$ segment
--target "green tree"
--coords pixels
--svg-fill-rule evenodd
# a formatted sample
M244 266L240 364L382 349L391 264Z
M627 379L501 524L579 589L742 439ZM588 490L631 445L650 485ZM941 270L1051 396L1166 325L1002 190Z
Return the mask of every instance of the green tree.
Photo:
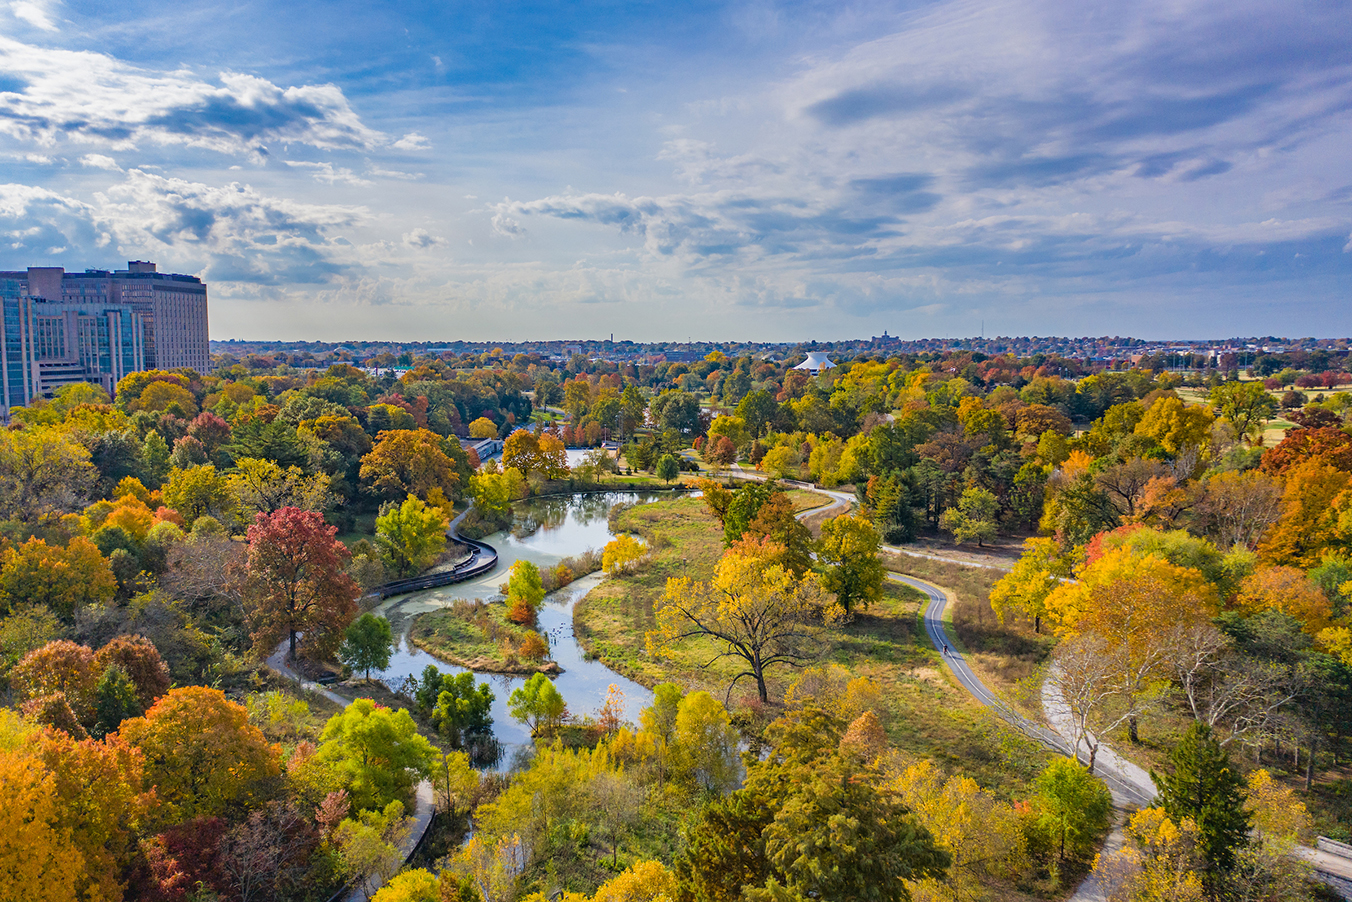
M1034 782L1037 793L1036 803L1040 825L1049 832L1057 844L1059 859L1066 860L1068 848L1075 857L1087 855L1092 849L1095 837L1107 828L1111 814L1111 796L1106 786L1076 761L1058 757L1049 764Z
M839 516L823 524L819 548L820 558L828 567L823 583L828 590L835 593L840 604L847 612L859 607L866 608L880 597L885 573L877 554L882 540L874 526L865 519L848 515Z
M769 430L779 412L778 405L768 391L758 390L750 393L741 399L736 410L737 416L743 419L753 438L760 438Z
M400 505L388 504L376 521L376 543L380 551L382 560L390 571L400 576L410 576L420 572L433 564L444 550L447 542L446 531L448 523L446 517L438 508L428 505L411 493Z
M120 667L111 666L104 672L95 688L94 701L95 723L90 732L94 737L101 738L117 730L125 719L140 716L144 711L138 701L135 688L127 675Z
M236 496L231 490L228 478L218 473L213 464L203 464L186 469L172 468L163 489L164 503L178 512L189 529L197 518L209 515L224 523L233 522L236 514Z
M339 654L340 659L354 670L364 671L365 679L369 682L371 669L382 670L388 666L395 643L389 621L371 613L365 613L348 625Z
M369 699L359 698L327 722L315 758L334 767L343 777L355 808L361 810L381 810L391 802L408 797L416 779L431 778L438 759L436 748L419 733L411 715L404 708L396 711L378 705Z
M1201 850L1208 864L1208 883L1214 883L1217 874L1227 873L1234 868L1237 853L1248 843L1249 814L1245 807L1247 795L1244 780L1207 725L1194 723L1169 755L1174 774L1161 775L1152 771L1151 776L1159 791L1158 805L1177 823L1190 818L1196 823L1200 834Z
M661 456L656 465L655 475L668 484L679 476L680 468L679 462L674 455L668 453Z
M767 902L814 899L900 902L910 898L905 881L944 877L952 860L876 770L839 751L842 724L814 707L791 718L780 718L765 731L772 751L749 768L745 788L708 807L690 833L689 850L676 865L684 896L698 899Z
M527 560L522 559L515 562L510 569L506 595L508 607L518 602L523 602L533 608L538 608L543 601L545 594L542 578L537 565Z
M1243 436L1260 432L1264 423L1275 413L1277 406L1275 399L1268 393L1262 382L1236 382L1223 382L1211 390L1210 399L1220 417L1232 425L1237 435Z
M431 718L454 749L464 748L471 740L491 734L493 719L490 711L495 696L486 684L476 684L473 673L466 672L456 675L442 675L441 688L432 709Z
M997 532L998 503L994 494L986 489L973 486L964 490L957 506L944 512L940 520L941 527L953 534L955 542L962 543L975 539L981 548L984 541L995 539Z
M552 682L543 673L536 673L526 684L513 691L509 697L509 710L514 718L530 727L532 736L538 736L543 730L558 725L566 711L566 703Z

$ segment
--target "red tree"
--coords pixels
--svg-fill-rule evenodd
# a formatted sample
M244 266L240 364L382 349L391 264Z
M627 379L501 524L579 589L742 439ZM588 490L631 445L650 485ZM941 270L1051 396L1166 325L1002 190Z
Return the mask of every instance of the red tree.
M1307 460L1317 458L1338 470L1352 473L1352 436L1333 425L1319 428L1304 428L1291 430L1279 444L1264 454L1260 468L1271 475L1282 475L1295 466Z
M359 586L343 570L351 554L335 537L336 527L325 524L320 513L285 507L270 514L259 513L247 532L248 544L246 599L250 604L254 643L261 649L269 649L284 636L288 638L290 658L296 659L298 634L303 634L306 647L321 655L331 654L342 640L343 632L355 615Z

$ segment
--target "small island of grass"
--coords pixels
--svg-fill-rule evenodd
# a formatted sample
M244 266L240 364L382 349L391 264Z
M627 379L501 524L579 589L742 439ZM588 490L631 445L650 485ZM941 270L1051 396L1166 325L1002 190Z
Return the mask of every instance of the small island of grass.
M526 675L538 672L559 673L560 667L550 659L547 640L533 629L512 622L507 618L508 608L504 603L458 599L450 607L421 614L417 617L409 634L409 642L442 660L478 672Z

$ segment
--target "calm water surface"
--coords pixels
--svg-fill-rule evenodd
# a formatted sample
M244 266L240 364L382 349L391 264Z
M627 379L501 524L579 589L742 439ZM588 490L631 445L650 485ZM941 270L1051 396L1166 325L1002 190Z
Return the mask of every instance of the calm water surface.
M648 503L660 496L652 493L616 492L536 499L518 504L516 521L511 531L495 533L483 539L499 552L499 566L487 576L474 581L393 598L378 611L392 617L449 605L456 598L496 598L512 563L523 558L543 567L555 565L563 558L592 548L600 550L613 536L608 526L608 510L617 503ZM600 581L597 573L548 595L538 617L540 631L548 635L552 657L565 671L553 679L573 715L596 714L603 704L610 685L615 683L625 695L625 719L637 721L638 712L652 701L650 690L620 675L598 661L588 661L573 632L573 605ZM507 700L512 691L525 683L525 678L491 674L475 674L476 682L488 685L495 696L492 711L495 735L504 748L504 764L518 748L530 746L529 731L509 714ZM392 690L400 689L408 677L420 677L427 664L435 664L442 672L456 674L466 669L443 662L408 643L406 634L413 617L408 617L395 654L380 678Z

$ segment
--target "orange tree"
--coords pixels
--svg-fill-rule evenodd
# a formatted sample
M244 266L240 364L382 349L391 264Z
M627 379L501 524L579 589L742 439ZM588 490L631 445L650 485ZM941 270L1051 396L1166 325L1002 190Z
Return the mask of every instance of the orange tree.
M342 640L345 629L356 613L356 599L360 593L357 583L343 571L350 554L344 545L335 538L336 528L325 524L320 513L287 507L270 514L259 513L247 532L248 544L246 595L255 646L264 655L283 637L288 639L291 659L297 656L298 635L304 634L305 646L321 655L331 654Z
M264 802L280 772L280 749L268 743L261 731L248 722L246 708L228 700L221 691L203 687L172 689L143 716L123 721L118 735L143 755L146 783L155 786L157 799L172 823L196 817L237 815Z

